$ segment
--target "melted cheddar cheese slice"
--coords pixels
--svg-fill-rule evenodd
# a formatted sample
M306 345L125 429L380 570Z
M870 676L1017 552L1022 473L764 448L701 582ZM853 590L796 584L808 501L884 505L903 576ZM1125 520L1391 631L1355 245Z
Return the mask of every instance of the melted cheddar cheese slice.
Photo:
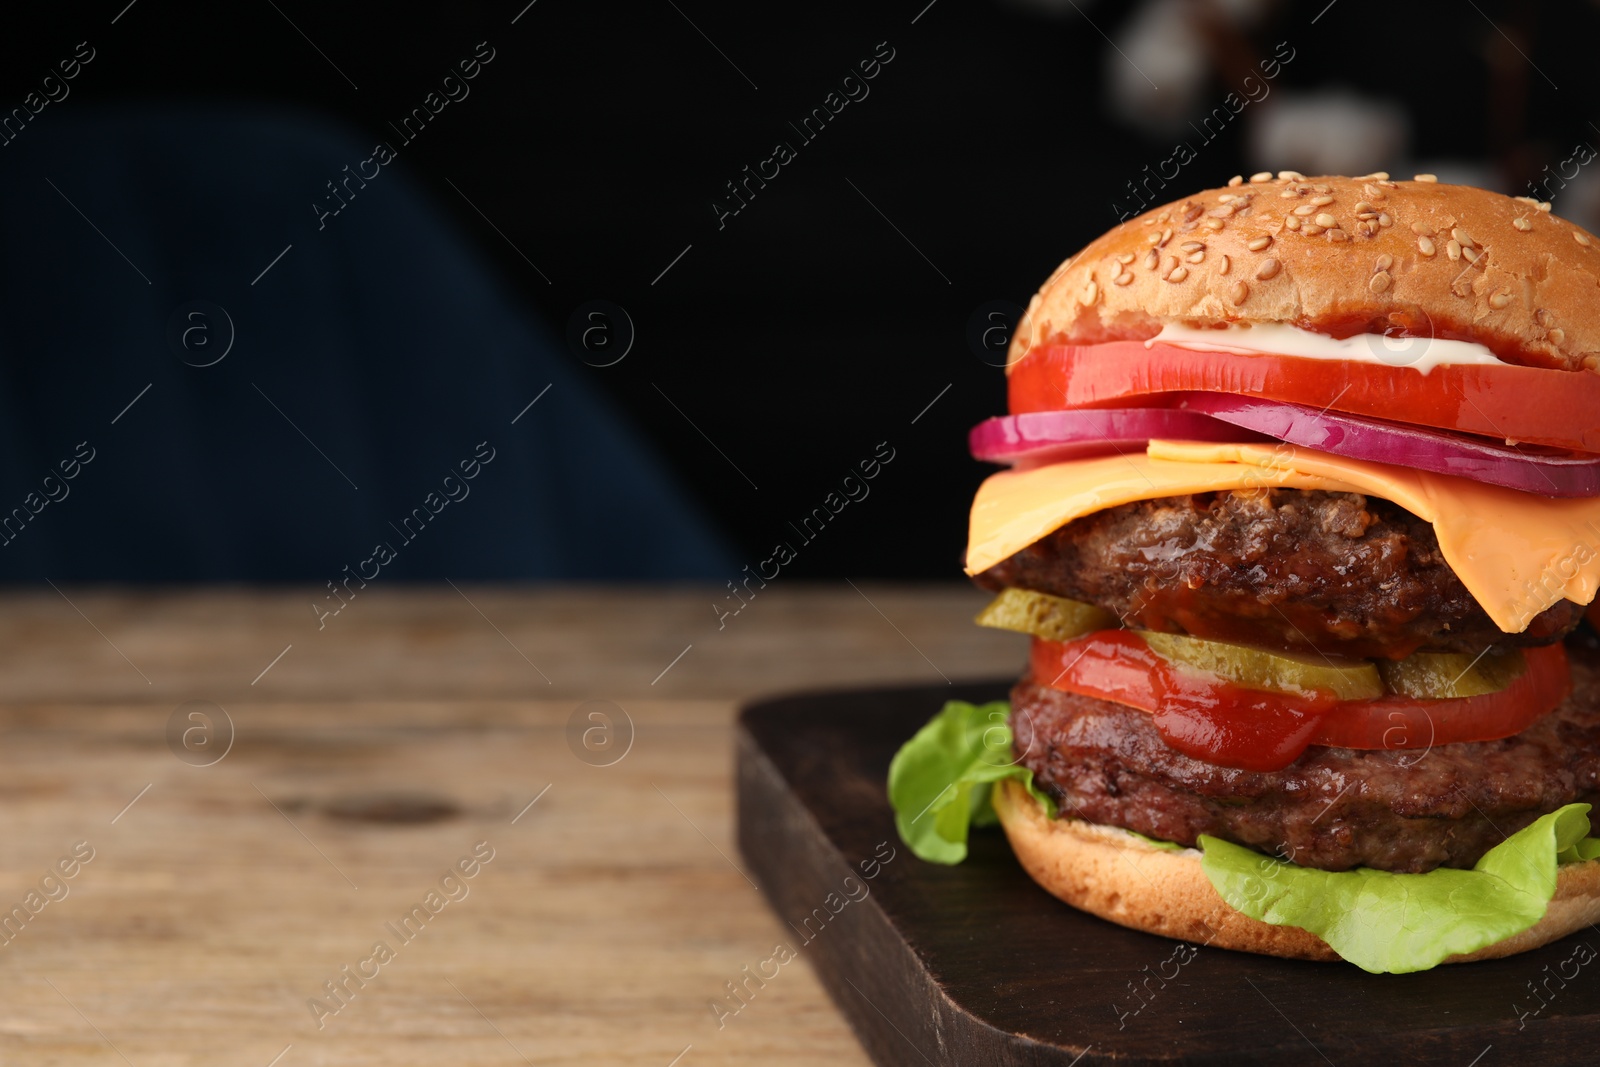
M1600 587L1600 499L1552 499L1454 476L1347 458L1292 445L1198 443L1151 441L1146 452L1063 462L1026 471L1005 471L991 476L980 486L971 511L966 570L975 575L1081 516L1127 503L1189 493L1272 487L1358 492L1390 500L1433 525L1445 560L1502 632L1521 633L1538 613L1564 599L1587 605Z

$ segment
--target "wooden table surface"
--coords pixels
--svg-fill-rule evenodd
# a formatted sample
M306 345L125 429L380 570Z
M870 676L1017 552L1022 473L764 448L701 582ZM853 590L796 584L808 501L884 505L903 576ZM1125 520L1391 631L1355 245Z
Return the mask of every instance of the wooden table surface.
M45 589L0 595L0 920L0 1054L0 1063L236 1067L571 1064L865 1064L864 1056L808 969L789 968L721 1029L708 1005L745 966L767 957L785 932L735 864L731 778L732 720L739 700L784 689L1001 676L1018 671L1023 642L969 625L984 596L968 587L774 586L719 623L711 589L436 587L363 591L337 615L319 620L309 591ZM445 876L477 849L474 877ZM415 905L423 907L403 941L393 930Z

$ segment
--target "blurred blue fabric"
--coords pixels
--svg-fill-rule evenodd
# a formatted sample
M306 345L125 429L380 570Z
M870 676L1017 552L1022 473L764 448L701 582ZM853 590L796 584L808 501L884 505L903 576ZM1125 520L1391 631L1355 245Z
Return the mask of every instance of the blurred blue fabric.
M132 107L94 109L73 105L45 110L0 152L0 549L0 581L334 580L363 566L381 542L393 552L381 573L403 580L682 579L730 574L727 548L656 457L585 376L595 374L560 347L406 173L406 148L369 180L338 214L320 220L311 206L373 154L371 143L311 118L279 112ZM198 327L187 350L168 341L172 325ZM237 334L225 359L199 368L226 340L228 318ZM225 309L190 320L180 313L195 300ZM469 482L459 465L493 452Z

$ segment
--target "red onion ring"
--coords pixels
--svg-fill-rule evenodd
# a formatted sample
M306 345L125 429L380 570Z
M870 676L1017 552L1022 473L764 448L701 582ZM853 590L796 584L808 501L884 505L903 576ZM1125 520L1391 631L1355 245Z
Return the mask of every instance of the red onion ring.
M1550 497L1592 497L1600 495L1600 457L1559 452L1534 446L1511 446L1440 431L1288 403L1229 394L1189 393L1181 398L1182 410L1201 412L1241 428L1293 444L1361 460L1374 461L1460 477Z
M1338 455L1456 476L1549 497L1579 498L1600 496L1600 456L1561 452L1536 446L1512 446L1457 434L1284 402L1231 394L1194 392L1171 395L1174 407L1083 409L1029 413L988 419L971 430L968 443L975 459L1027 468L1066 460L1142 450L1151 438L1230 443L1277 440Z
M1030 413L987 419L969 432L969 447L974 458L997 463L1029 467L1071 459L1126 452L1142 452L1150 438L1214 442L1258 441L1266 438L1262 434L1247 432L1199 411L1170 408L1149 407L1121 409L1081 409Z

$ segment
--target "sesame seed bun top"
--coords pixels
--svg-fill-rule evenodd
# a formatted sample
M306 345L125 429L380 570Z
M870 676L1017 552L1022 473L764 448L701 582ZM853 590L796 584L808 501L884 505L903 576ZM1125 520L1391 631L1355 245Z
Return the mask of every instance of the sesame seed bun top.
M1478 341L1508 363L1600 372L1600 238L1550 213L1550 204L1432 180L1393 181L1386 175L1305 178L1293 172L1254 175L1168 204L1117 225L1058 268L1031 302L1011 341L1011 366L1039 345L1150 338L1168 322L1200 327L1247 323L1279 323L1336 336L1390 332Z

